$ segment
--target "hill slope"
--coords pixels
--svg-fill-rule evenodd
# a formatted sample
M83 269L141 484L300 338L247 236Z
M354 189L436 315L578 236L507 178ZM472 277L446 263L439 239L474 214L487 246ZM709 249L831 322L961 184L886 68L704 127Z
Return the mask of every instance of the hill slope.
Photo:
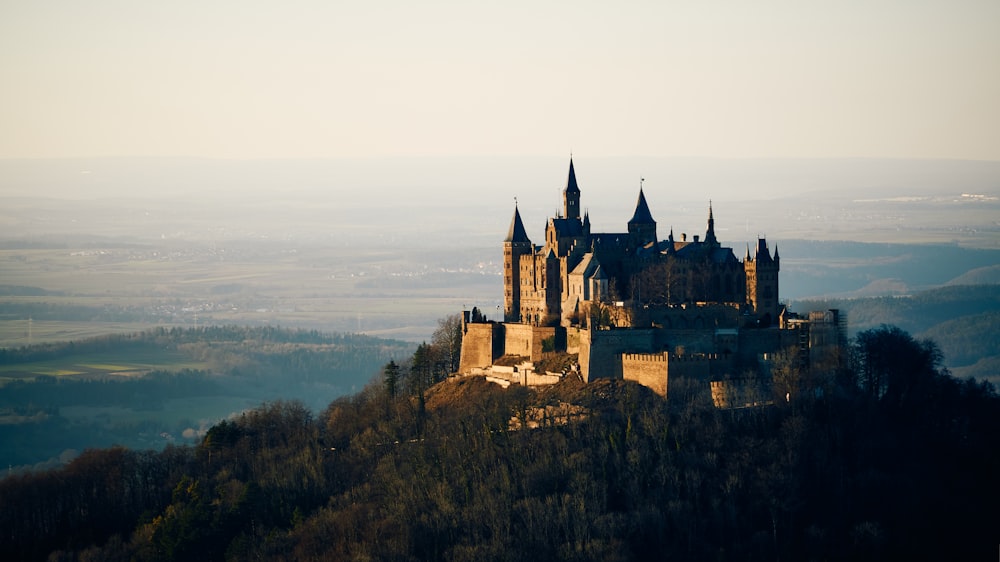
M88 557L93 559L276 560L380 559L387 560L633 560L663 558L734 560L940 558L975 559L993 555L999 534L995 505L1000 499L1000 405L994 391L939 376L932 388L909 395L904 406L933 397L935 409L892 408L844 388L819 401L754 410L719 411L689 396L668 404L634 383L607 380L588 385L569 380L539 392L513 387L507 391L478 378L449 379L422 392L392 398L381 383L333 403L318 420L296 403L274 403L213 427L198 447L151 454L116 449L90 452L60 471L0 480L0 503L14 508L0 511L0 556L16 559L54 559ZM587 415L513 432L510 421L522 411L566 403L585 409Z

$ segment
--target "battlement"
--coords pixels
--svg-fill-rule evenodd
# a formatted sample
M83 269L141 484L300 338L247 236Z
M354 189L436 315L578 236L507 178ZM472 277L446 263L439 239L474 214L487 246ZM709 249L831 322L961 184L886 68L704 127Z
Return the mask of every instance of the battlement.
M696 354L686 354L680 355L670 354L670 361L676 363L680 363L709 362L723 360L728 360L732 357L730 353L700 353Z
M728 380L710 381L710 387L712 400L715 407L722 409L735 409L764 406L773 404L773 400L770 395L768 385L760 379L754 378L741 378Z
M656 354L627 353L621 355L621 361L634 361L657 362L668 362L668 356L662 353Z

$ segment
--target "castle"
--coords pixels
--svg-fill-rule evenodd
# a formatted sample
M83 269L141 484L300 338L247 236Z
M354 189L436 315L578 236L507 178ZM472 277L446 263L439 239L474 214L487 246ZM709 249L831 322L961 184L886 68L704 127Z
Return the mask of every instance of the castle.
M730 247L722 246L716 237L714 213L709 201L706 235L676 240L672 228L666 240L657 239L657 227L640 183L636 207L624 233L592 233L589 212L581 213L581 193L571 157L561 215L547 219L544 244L536 245L527 236L517 204L503 246L504 320L490 322L476 310L463 313L463 341L460 372L504 373L524 384L547 375L535 372L532 365L552 353L576 354L575 368L586 382L597 377L633 379L666 396L670 378L683 377L718 382L761 371L768 357L782 350L802 345L804 334L821 319L817 316L814 322L797 317L778 302L780 258L776 247L772 254L764 238L758 239L752 254L749 244L741 262ZM519 367L495 365L504 356L523 361ZM831 321L840 331L844 320L835 313ZM548 373L553 381L560 373Z

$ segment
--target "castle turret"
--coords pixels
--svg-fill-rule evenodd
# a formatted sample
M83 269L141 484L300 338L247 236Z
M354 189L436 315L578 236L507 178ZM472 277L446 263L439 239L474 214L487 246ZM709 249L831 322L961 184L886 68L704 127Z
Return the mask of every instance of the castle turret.
M520 263L522 256L532 254L532 244L526 233L516 205L515 210L507 236L504 241L504 320L508 322L521 322L520 313L521 281L520 274L521 270Z
M652 242L656 242L656 222L652 217L641 186L635 211L632 218L628 222L628 229L630 241L633 247L640 247Z
M564 208L564 217L570 219L580 219L580 191L577 182L573 162L571 157L567 182L566 187L563 192Z
M778 301L780 260L776 250L774 258L770 255L765 239L760 237L754 257L750 257L748 248L744 264L746 279L747 302L760 320L762 325L767 325L778 320L779 306Z

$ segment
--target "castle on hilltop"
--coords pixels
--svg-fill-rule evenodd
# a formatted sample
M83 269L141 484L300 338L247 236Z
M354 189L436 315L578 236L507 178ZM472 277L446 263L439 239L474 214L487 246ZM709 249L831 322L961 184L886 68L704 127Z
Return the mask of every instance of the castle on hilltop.
M763 362L780 350L805 346L809 349L810 332L819 330L820 317L813 322L796 317L779 302L780 258L776 247L772 254L764 238L757 239L753 252L748 244L743 260L717 240L711 201L704 237L682 235L677 241L672 228L666 240L657 239L657 226L640 183L635 210L624 233L592 233L589 212L581 212L581 192L571 158L561 214L546 220L544 243L536 245L528 237L517 204L503 246L504 320L491 322L476 310L464 312L461 373L480 372L523 384L551 382L563 373L541 373L533 366L549 354L564 353L577 358L573 367L585 381L598 377L634 379L666 396L670 378L681 376L717 382L761 371ZM835 318L826 318L836 332L843 331L844 319L833 311Z

